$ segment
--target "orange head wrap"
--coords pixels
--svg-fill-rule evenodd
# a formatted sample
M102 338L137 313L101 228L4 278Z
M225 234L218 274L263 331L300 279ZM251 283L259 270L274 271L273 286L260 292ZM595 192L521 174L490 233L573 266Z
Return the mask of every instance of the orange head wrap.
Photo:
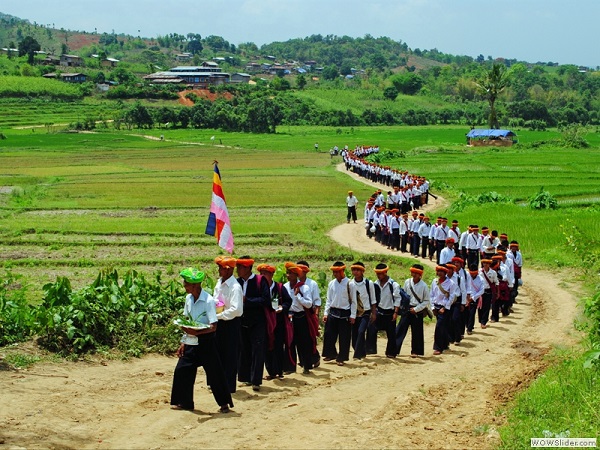
M234 258L230 256L219 256L214 259L215 263L221 267L226 268L235 268L237 260Z
M295 264L305 273L306 273L310 272L310 268L307 266L303 264Z
M387 273L389 269L389 268L386 264L385 267L379 268L380 269L376 268L374 269L375 273Z
M265 264L261 264L257 266L258 273L259 272L266 271L272 273L273 273L276 271L276 267L271 265Z
M338 262L334 263L330 268L330 270L335 272L340 271L344 271L346 267L346 265L342 263Z
M236 264L237 265L246 266L244 267L249 267L253 266L254 262L254 260L252 259L237 259Z
M424 272L423 270L416 268L412 267L409 269L411 273L414 273L422 275Z
M286 271L294 273L299 276L302 275L303 272L301 268L295 264L291 262L286 262L285 265Z

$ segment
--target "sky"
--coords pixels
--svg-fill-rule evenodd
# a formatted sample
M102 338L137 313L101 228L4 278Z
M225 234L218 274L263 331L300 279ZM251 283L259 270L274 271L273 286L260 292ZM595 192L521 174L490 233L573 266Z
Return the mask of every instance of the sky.
M173 2L162 0L79 0L69 3L53 0L17 0L0 5L0 12L38 23L72 30L122 33L151 38L172 33L184 34L197 33L204 37L217 34L234 45L251 41L260 46L271 42L306 37L314 34L359 37L369 34L374 37L386 36L406 43L412 49L437 49L442 52L456 55L501 57L531 62L552 62L581 65L595 68L600 65L600 0L355 0L180 0Z

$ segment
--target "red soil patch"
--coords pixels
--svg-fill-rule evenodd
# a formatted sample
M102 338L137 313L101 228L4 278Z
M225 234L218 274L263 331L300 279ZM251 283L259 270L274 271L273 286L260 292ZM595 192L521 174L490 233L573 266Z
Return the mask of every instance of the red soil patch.
M207 99L211 101L214 101L219 98L225 98L226 100L230 100L234 97L231 93L227 92L221 94L213 93L206 89L195 89L193 90L186 90L179 92L179 103L185 106L193 106L194 104L191 100L185 97L189 93L194 93L198 98Z
M83 34L77 33L71 34L69 31L67 39L68 39L67 44L71 52L72 51L76 51L82 48L82 47L89 46L93 44L98 44L100 38L100 34ZM64 33L58 32L59 35L62 35L62 39L64 42Z

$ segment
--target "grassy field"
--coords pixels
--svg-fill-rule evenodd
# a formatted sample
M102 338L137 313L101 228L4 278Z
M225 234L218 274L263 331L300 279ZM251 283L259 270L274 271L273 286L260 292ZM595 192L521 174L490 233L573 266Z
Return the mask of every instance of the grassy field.
M371 90L329 89L308 89L296 92L297 97L313 100L318 107L328 110L345 110L350 109L355 114L360 115L366 109L378 110L385 108L394 113L402 112L411 109L438 109L446 104L441 100L436 100L430 97L405 95L401 94L394 101L384 100L381 89L377 88Z
M66 276L83 267L94 271L104 267L171 267L180 264L207 262L218 249L203 234L210 201L213 159L219 161L235 235L238 240L237 253L249 253L279 262L306 254L326 266L327 260L348 253L327 241L322 234L343 220L345 191L352 189L361 201L371 195L371 189L334 170L340 159L331 159L327 151L314 152L314 141L324 150L336 145L377 144L384 150L393 151L387 164L424 175L435 181L443 195L453 199L461 191L471 194L493 191L515 198L515 204L474 204L450 215L464 225L474 222L494 228L520 241L527 263L558 268L582 263L566 244L566 237L575 225L582 234L581 240L600 234L597 207L583 208L566 200L585 199L595 205L600 186L600 152L596 133L587 137L596 146L585 151L542 146L538 148L486 149L465 148L463 127L393 127L346 129L340 135L335 128L285 127L274 136L218 132L214 130L165 130L101 131L97 133L32 133L28 130L11 130L1 143L0 246L3 251L3 265L21 270L44 267L49 280L59 267ZM542 185L564 203L557 211L533 211L524 204ZM523 144L559 137L555 132L523 132L519 137ZM156 137L165 134L165 141L146 139L145 135Z

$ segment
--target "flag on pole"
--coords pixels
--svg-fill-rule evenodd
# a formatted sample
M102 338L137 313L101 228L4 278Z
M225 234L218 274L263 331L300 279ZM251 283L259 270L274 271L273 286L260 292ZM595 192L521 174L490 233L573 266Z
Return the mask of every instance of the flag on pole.
M219 246L232 254L234 245L229 216L222 187L221 176L218 167L218 162L214 160L214 170L213 179L212 198L210 212L206 228L205 234L217 237L217 241Z

